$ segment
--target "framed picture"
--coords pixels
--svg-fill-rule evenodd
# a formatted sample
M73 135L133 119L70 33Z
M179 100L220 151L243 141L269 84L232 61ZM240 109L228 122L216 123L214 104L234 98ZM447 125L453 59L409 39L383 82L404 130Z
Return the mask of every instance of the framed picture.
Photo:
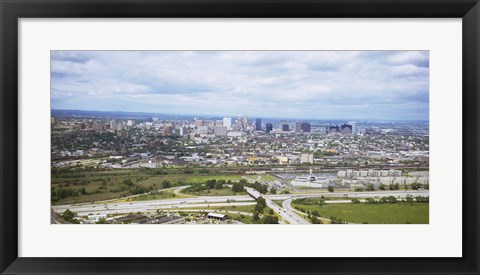
M478 184L479 54L480 7L477 1L273 1L269 2L205 1L37 1L1 1L2 78L1 100L1 274L54 273L208 274L213 273L345 273L448 273L479 274Z

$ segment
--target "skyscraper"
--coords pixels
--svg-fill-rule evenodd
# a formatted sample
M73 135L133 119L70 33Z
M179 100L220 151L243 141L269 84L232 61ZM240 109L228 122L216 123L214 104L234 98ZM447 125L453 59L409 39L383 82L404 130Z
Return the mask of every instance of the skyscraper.
M262 118L256 118L255 126L255 130L259 131L262 130L261 124L262 126L261 119Z
M344 135L352 135L352 127L353 129L352 125L344 124L342 125L341 126L341 134Z
M244 115L243 117L242 115L242 130L247 130L248 126L248 116Z
M227 127L225 126L214 126L214 132L215 136L226 136L227 134Z
M285 123L283 124L282 125L282 131L288 132L289 130L289 124Z
M304 133L308 133L311 132L311 127L310 123L307 123L305 122L301 124L301 129Z
M266 123L266 133L270 133L272 131L273 127L272 123Z
M352 126L352 134L355 135L358 133L357 130L357 125L356 121L351 121L346 124L348 124Z
M228 130L230 130L232 125L232 119L229 117L225 117L227 118L223 118L223 126L226 126Z
M297 133L301 133L302 131L302 122L298 121L297 121L295 125L295 132Z

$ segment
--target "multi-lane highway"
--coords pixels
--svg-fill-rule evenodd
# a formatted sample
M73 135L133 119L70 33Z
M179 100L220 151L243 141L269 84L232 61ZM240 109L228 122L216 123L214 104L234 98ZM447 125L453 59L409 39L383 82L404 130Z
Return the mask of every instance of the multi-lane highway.
M262 197L265 199L266 205L270 208L276 213L291 224L308 224L310 223L292 211L287 211L283 208L279 206L269 198L263 195L255 189L247 187L246 189L249 194L256 199Z
M255 199L248 195L241 195L239 196L214 196L192 197L177 199L170 199L143 201L121 202L122 203L110 202L89 203L79 204L52 206L53 210L57 213L63 213L67 208L81 216L93 214L114 214L144 212L152 212L159 210L170 209L170 210L190 208L206 209L219 206L250 205L255 204ZM423 191L404 190L400 191L385 191L363 192L343 192L308 194L291 194L269 195L261 195L267 200L267 206L271 208L287 221L297 224L304 224L303 219L294 212L293 209L284 206L283 208L275 204L273 200L286 200L300 198L304 198L319 197L323 196L328 197L342 197L346 200L353 198L382 197L387 196L393 196L397 198L403 198L408 195L417 196L429 196L428 190Z

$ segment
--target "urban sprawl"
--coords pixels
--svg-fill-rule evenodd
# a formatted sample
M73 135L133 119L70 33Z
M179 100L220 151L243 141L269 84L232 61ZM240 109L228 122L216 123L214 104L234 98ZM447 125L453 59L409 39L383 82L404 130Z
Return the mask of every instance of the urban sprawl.
M428 223L429 173L429 127L426 121L401 121L397 122L266 118L243 116L179 116L158 114L99 112L52 110L51 125L51 176L52 223L163 224L259 224L271 223L294 224L399 223Z

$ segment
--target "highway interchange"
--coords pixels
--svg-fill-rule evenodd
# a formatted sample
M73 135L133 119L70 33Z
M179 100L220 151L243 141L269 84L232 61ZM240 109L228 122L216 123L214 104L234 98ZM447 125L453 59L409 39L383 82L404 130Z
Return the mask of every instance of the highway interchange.
M190 197L178 199L169 199L142 201L120 202L110 201L91 203L51 206L56 213L62 213L68 209L77 213L78 216L118 214L122 214L142 212L154 212L157 210L173 210L190 209L194 208L199 210L203 209L207 211L211 207L252 205L256 203L255 199L261 196L265 198L267 206L272 209L284 220L291 224L306 224L310 223L297 214L295 209L290 206L291 201L298 198L333 197L341 197L345 198L345 202L352 198L360 198L392 196L399 198L404 198L408 195L414 196L429 196L429 190L415 191L416 190L387 191L360 192L308 193L289 194L271 195L264 195L251 188L247 188L248 195L226 196L210 196ZM283 201L282 206L277 205L274 201ZM328 204L335 201L327 201Z

